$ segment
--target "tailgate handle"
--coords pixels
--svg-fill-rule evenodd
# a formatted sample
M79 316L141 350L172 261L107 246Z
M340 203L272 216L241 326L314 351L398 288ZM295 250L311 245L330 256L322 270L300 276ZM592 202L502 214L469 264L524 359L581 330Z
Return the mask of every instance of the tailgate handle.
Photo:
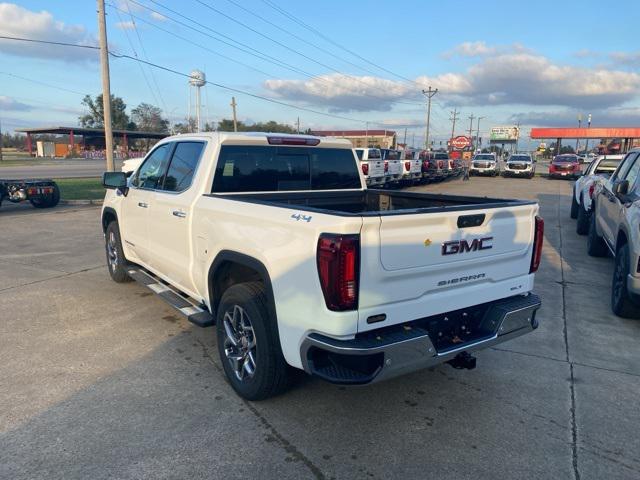
M457 226L460 228L465 228L474 227L482 225L485 219L485 213L479 214L467 215L459 216L457 220Z

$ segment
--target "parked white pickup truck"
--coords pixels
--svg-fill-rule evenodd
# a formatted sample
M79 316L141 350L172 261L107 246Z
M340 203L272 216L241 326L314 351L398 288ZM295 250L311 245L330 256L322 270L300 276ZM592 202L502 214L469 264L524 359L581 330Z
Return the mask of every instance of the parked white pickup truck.
M367 190L349 141L300 135L219 132L173 136L159 142L129 179L124 172L107 172L102 179L107 191L102 212L109 272L117 283L135 278L175 306L194 324L204 327L216 325L218 350L224 370L235 392L247 399L263 399L283 391L289 383L291 366L338 384L366 384L447 361L457 368L473 368L476 360L468 353L535 330L540 299L531 293L541 254L543 227L536 202L391 191Z
M374 187L382 187L388 182L390 178L387 174L388 167L385 168L385 164L381 154L380 149L374 148L355 148L354 150L360 162L360 167L365 179L366 185Z

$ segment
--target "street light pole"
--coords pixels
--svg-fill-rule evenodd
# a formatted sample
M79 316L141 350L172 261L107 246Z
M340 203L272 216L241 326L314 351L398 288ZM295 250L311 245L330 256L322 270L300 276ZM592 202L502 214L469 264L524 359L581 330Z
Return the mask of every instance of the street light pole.
M485 118L487 118L483 116L479 116L477 119L477 123L476 140L476 149L480 148L479 147L479 138L480 124L480 120Z
M591 122L592 118L592 115L589 113L587 117L587 120L588 124L587 128L590 129ZM585 154L588 154L588 148L589 138L587 137L585 145Z
M578 114L577 118L578 122L578 127L580 130L581 126L582 118L582 114ZM579 138L577 138L576 141L576 153L578 153L579 147Z
M105 137L105 141L106 167L107 171L115 171L113 155L113 141L111 111L110 84L109 63L105 11L105 4L104 0L97 0L97 8L99 32L100 55L101 65L103 105L103 114Z

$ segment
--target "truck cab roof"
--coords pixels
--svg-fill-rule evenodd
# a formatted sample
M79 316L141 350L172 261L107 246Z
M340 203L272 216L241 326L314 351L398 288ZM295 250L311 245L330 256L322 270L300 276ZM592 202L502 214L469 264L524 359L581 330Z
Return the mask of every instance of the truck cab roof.
M179 140L206 140L218 143L223 143L244 145L276 145L299 146L314 146L322 148L352 148L352 144L349 140L332 137L322 137L309 135L280 133L258 132L201 132L193 133L179 134L164 138L160 143Z

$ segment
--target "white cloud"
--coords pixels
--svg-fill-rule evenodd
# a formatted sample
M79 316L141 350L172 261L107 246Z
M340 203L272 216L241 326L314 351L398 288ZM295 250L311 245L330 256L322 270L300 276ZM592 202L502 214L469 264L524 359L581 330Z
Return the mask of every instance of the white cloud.
M54 18L52 14L46 11L34 12L12 3L0 3L0 31L1 35L43 40L49 40L68 43L98 45L95 37L88 32L83 25L68 25ZM4 40L0 42L0 52L25 57L32 57L73 61L98 60L98 53L94 50L60 46Z
M120 21L115 24L116 28L123 30L132 30L136 28L134 22L130 21Z
M538 105L561 106L573 108L605 108L620 105L640 95L640 73L601 68L588 68L558 64L519 45L517 49L511 46L509 53L500 53L483 57L464 72L449 72L434 76L422 76L414 79L419 85L411 85L382 78L366 76L355 78L338 74L325 75L318 79L304 80L267 80L264 85L271 93L285 99L325 106L334 111L389 111L394 103L401 101L422 101L419 94L420 86L431 86L440 90L438 96L442 101L458 105Z
M490 47L483 41L479 41L471 42L467 41L460 44L443 54L443 57L450 58L455 56L470 57L474 57L490 55L496 53L497 49L494 47Z
M616 64L627 66L636 67L640 67L640 51L636 51L634 52L612 52L609 56L612 61Z
M167 20L167 17L157 12L154 11L150 13L150 17L155 20L160 21L162 22Z
M11 97L5 96L0 96L0 110L9 111L28 111L32 109L32 106L19 102Z

